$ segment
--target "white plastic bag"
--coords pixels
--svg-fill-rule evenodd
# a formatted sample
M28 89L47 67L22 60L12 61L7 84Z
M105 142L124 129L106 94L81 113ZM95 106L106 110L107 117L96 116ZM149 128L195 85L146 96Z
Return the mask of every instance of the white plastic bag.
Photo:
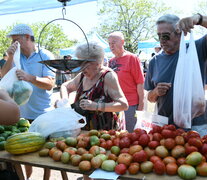
M53 137L69 135L73 136L78 135L73 133L75 132L78 133L80 132L80 128L84 127L86 124L86 118L83 116L79 114L72 109L67 107L61 107L56 109L55 109L39 116L33 121L29 129L29 132L37 132L41 133L44 137L47 137L53 134L54 136ZM56 134L55 136L54 134L55 132ZM81 123L80 121L81 119Z
M205 93L203 85L202 80L196 48L195 43L193 36L193 32L190 33L189 47L187 49L184 38L184 33L182 32L179 52L179 56L176 69L174 82L173 93L173 111L174 123L178 126L182 128L191 128L192 123L192 119L204 113L205 109Z
M18 81L18 79L16 75L16 71L17 69L18 68L14 67L13 68L9 70L7 74L5 74L5 76L1 79L0 84L0 88L5 90L9 93L10 97L12 95L13 87L13 83L16 81Z
M16 71L17 69L21 69L20 60L20 44L18 44L18 47L14 55L14 62L16 66L14 67L1 79L0 83L0 87L1 89L5 89L18 105L22 105L28 102L33 90L32 86L27 82L26 81L18 80L17 76L16 75Z
M69 99L64 98L59 100L56 102L56 107L58 108L62 107L66 107L71 108L71 106L69 100Z
M157 125L162 127L163 126L167 124L168 124L168 117L167 117L160 115L157 114L157 106L155 103L154 112L147 111L147 98L145 95L144 102L144 110L142 111L136 111L136 113L137 121L134 129L139 128L146 130L148 132L152 129L153 125Z

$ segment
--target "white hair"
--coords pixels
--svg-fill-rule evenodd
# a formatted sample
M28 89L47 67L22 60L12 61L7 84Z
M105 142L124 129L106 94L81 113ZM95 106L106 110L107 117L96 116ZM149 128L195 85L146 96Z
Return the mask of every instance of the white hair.
M87 43L80 45L76 48L76 50L75 54L77 58L82 59L93 59L100 63L103 62L104 58L104 51L103 47L102 47L96 42L91 42Z
M124 40L124 36L122 32L118 31L113 31L115 32L110 33L108 37L108 38L113 37L118 37L122 40Z

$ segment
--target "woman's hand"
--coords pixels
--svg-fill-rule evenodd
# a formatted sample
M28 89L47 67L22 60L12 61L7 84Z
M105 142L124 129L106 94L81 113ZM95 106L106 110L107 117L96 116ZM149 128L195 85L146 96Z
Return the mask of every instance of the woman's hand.
M86 99L82 99L80 102L79 106L84 110L89 110L93 111L97 110L96 107L97 107L97 103L93 101Z
M69 100L65 98L62 99L58 100L57 99L54 105L55 108L64 107L72 108L71 107Z

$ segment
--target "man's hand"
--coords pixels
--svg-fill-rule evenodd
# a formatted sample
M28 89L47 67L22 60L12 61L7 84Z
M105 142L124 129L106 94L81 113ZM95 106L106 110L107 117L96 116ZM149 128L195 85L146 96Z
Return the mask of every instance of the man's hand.
M188 31L190 34L192 28L193 30L194 26L195 25L198 23L200 16L197 14L191 17L187 17L182 19L177 23L176 32L181 33L183 30L184 32L184 34L187 35Z
M15 42L8 48L7 52L9 57L13 57L16 50L18 46L18 42L17 41Z
M142 101L140 102L139 103L137 110L139 111L143 111L144 109L144 102Z
M171 83L158 83L155 89L154 90L157 96L164 96L170 88L171 87Z
M25 71L21 70L18 69L16 72L17 77L19 80L23 80L29 82L31 82L32 76L32 75L26 73Z

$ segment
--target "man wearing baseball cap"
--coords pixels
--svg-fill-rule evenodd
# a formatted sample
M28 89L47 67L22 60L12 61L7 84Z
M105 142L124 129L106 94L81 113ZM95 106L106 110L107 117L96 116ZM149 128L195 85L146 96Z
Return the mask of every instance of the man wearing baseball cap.
M27 119L31 122L35 119L40 115L52 109L51 102L51 97L53 89L55 82L55 74L43 64L39 63L42 59L47 60L54 59L53 55L48 51L42 48L39 53L36 48L35 43L34 34L32 30L28 25L24 24L17 24L11 31L7 36L12 39L12 44L7 51L8 55L8 59L2 69L2 75L4 76L14 65L13 60L14 54L18 46L18 42L20 45L20 57L21 69L16 70L16 74L19 80L23 80L28 82L33 86L33 91L31 96L28 102L24 105L20 106L20 117ZM31 177L30 176L32 171L30 166L29 170L31 171L27 171L27 178Z

